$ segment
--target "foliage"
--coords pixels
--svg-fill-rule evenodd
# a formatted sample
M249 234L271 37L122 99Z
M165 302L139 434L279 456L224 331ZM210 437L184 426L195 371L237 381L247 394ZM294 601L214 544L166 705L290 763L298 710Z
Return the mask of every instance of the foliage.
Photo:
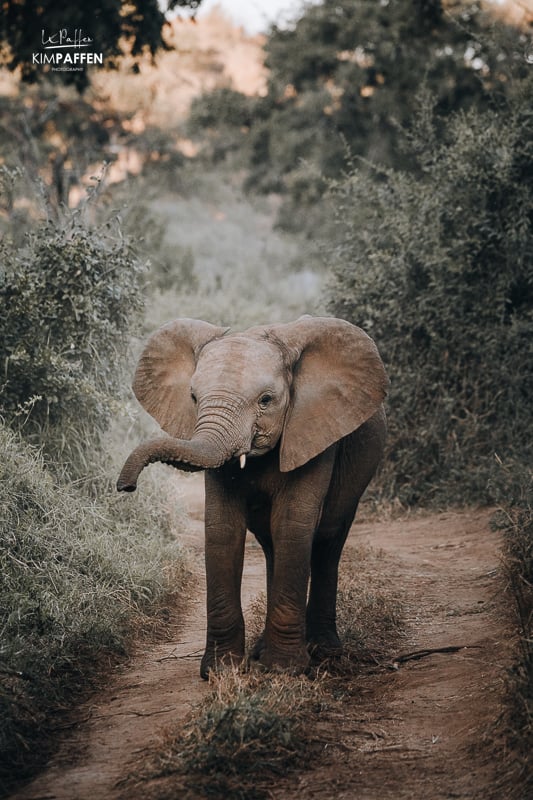
M82 209L66 215L63 221L39 221L28 233L21 248L7 237L1 243L0 297L4 312L0 320L0 360L2 367L0 413L7 423L33 442L43 444L47 455L58 465L61 461L72 476L85 471L113 412L109 399L121 397L124 378L122 364L132 328L138 322L142 304L140 288L140 265L116 225L111 222L100 227L90 227L85 222Z
M41 194L46 198L49 213L60 217L63 207L77 205L101 164L108 165L106 173L110 184L123 179L128 173L131 159L131 172L143 166L151 169L150 178L161 186L167 184L175 186L185 159L177 149L175 139L169 131L148 124L141 132L132 133L131 118L135 112L124 110L117 97L114 104L105 93L105 81L99 96L94 90L90 96L81 96L71 87L59 87L48 81L29 86L13 81L14 92L0 95L0 163L5 169L18 171L18 180L9 185L0 176L0 228L5 214L13 223L12 233L18 244L31 219L35 204L35 184L39 182ZM125 76L124 82L136 96L139 91L150 94L145 85L131 87L132 76Z
M227 95L233 114L223 112L224 128L234 119L234 136L244 150L250 170L249 186L266 192L285 191L288 200L280 215L280 225L296 229L314 230L321 215L315 204L326 188L325 178L339 177L346 166L346 151L385 165L406 168L413 167L412 155L401 148L401 129L410 126L417 105L416 94L422 83L434 94L437 113L442 116L460 109L489 107L495 96L507 94L510 74L520 77L529 68L523 56L525 41L520 44L518 33L498 25L489 37L489 22L476 5L457 4L456 11L445 11L441 0L392 0L388 2L341 0L324 0L318 4L310 4L293 26L272 29L266 44L266 64L270 70L268 93L264 98L238 98ZM223 96L220 92L197 101L191 122L197 133L203 131L210 135L213 153L220 155L220 140L225 141L225 151L231 150L227 133L205 120L205 108L218 108Z
M73 89L60 88L48 83L30 87L20 85L13 96L8 94L0 96L0 161L12 169L24 170L16 183L12 183L10 194L3 192L0 198L2 210L11 216L14 212L19 226L24 218L24 210L36 193L32 182L41 179L50 203L56 207L68 204L70 187L80 183L89 167L104 160L111 161L117 156L112 153L111 141L123 140L122 121L118 113L77 95ZM25 199L25 204L15 202L21 198Z
M90 36L99 52L103 53L108 65L112 65L126 48L135 58L147 51L153 56L158 49L165 47L162 30L166 20L165 13L179 6L199 7L201 0L167 0L163 8L154 0L96 0L90 4L59 4L53 0L43 0L38 5L30 0L5 0L0 18L0 44L4 49L3 60L10 70L20 69L23 80L33 82L45 75L50 76L50 69L34 64L32 54L41 49L43 30L46 36L57 36L59 31L66 31L74 38L74 31ZM80 90L89 85L86 71L56 72L55 75L68 83L75 83Z
M419 116L417 130L409 139L409 153L417 162L418 174L389 170L354 169L348 179L333 190L339 219L336 247L332 251L333 278L330 289L330 311L364 327L378 342L392 380L390 395L390 442L385 471L386 492L404 502L490 502L498 498L496 460L526 462L531 458L532 329L533 323L532 114L533 80L524 83L497 113L472 111L454 115L444 124L443 137L437 136L435 121L426 104Z
M113 487L126 438L109 429L113 415L125 416L124 394L131 336L141 321L144 269L117 216L97 224L100 180L76 210L51 207L44 189L40 208L34 184L24 171L1 167L0 184L4 200L3 226L6 233L1 243L0 295L3 311L0 321L1 390L0 411L0 572L0 639L0 789L23 778L44 760L54 741L52 720L65 711L76 694L90 686L92 676L125 652L128 641L139 628L156 630L155 616L173 583L180 592L184 583L183 560L174 541L175 523L166 506L166 482L160 471L148 477L149 482L138 499L117 497ZM21 190L26 196L24 225L18 215Z
M251 122L250 104L254 100L228 87L214 89L209 95L201 95L193 99L188 120L188 124L192 130L199 130L209 128L218 129L222 126L249 126Z
M187 131L194 137L200 134L204 139L204 146L203 155L207 157L210 162L217 163L223 160L232 152L239 152L243 145L241 136L248 133L252 125L258 103L257 99L248 96L227 87L221 87L196 97L192 101L186 125Z
M84 489L61 484L45 469L40 454L2 424L0 431L0 626L0 795L10 780L21 780L28 758L34 763L50 745L50 725L57 712L65 708L81 685L86 688L95 669L124 652L133 626L148 625L150 614L155 616L171 583L178 577L179 553L171 528L171 519L163 506L159 512L160 500L153 504L154 488L125 502L112 491L111 480L103 479L98 499L90 499Z

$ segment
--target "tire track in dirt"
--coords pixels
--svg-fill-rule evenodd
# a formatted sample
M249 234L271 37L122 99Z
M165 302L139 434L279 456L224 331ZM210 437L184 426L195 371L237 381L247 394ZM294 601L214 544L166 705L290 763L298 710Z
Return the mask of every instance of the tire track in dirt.
M505 672L509 665L509 636L501 599L500 537L489 528L489 511L467 511L424 516L415 515L389 522L356 524L349 537L347 549L367 546L384 550L383 565L401 597L407 616L407 634L402 652L467 646L454 653L434 653L399 664L397 668L353 678L342 706L319 719L317 735L328 743L319 765L272 786L271 795L274 799L335 800L405 800L491 797L498 770L485 737L499 713ZM196 474L181 479L182 498L192 520L184 542L195 555L194 593L186 619L175 641L145 648L114 676L105 690L80 708L79 722L45 772L10 800L119 800L122 781L142 763L145 754L156 746L167 724L176 724L204 695L208 687L199 677L199 663L205 639L203 556L203 484ZM251 539L247 544L243 585L244 608L264 589L264 567L261 549Z

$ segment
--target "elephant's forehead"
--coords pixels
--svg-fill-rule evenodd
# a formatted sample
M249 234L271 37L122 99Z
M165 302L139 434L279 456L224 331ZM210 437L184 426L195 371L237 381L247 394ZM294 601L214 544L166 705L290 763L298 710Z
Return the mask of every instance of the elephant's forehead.
M229 377L235 380L239 379L249 381L256 380L261 381L279 375L282 370L283 360L279 348L269 342L236 335L210 342L203 350L199 359L197 372L213 379Z

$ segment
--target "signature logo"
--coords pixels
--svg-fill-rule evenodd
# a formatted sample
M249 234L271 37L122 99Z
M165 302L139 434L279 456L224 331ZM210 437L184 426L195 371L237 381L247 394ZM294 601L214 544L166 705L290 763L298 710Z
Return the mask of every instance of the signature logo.
M68 29L64 28L58 31L54 34L46 34L44 30L41 31L41 42L44 49L77 48L88 47L93 44L94 40L89 36L84 33L82 29L75 29L73 36L69 33Z
M80 28L76 28L72 33L66 27L53 32L41 31L41 50L32 53L32 64L50 67L52 71L83 71L87 65L103 65L103 54L90 51L94 44L94 39Z

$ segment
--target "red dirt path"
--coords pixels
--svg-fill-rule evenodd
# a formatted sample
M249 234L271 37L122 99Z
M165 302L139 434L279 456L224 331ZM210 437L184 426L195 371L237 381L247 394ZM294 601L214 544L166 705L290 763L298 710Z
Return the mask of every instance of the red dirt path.
M355 525L348 540L348 549L362 544L385 551L384 563L407 611L407 636L401 652L461 647L457 652L434 652L398 665L398 669L355 678L357 689L337 717L326 720L320 732L328 743L326 756L317 767L272 786L272 797L282 799L430 800L487 798L493 796L498 772L487 737L499 713L505 672L509 665L509 633L503 609L499 535L489 529L490 511L471 510L423 516L417 515L386 522L365 522ZM199 663L205 635L204 586L202 574L202 484L197 475L182 478L182 495L192 521L186 539L196 562L195 595L176 640L146 647L111 677L108 685L81 708L78 723L46 770L10 800L119 800L121 781L141 764L147 750L157 745L164 727L184 717L208 689L199 678ZM261 549L251 540L247 546L243 592L245 607L264 589L264 570ZM128 793L129 800L140 800L147 795L141 786L138 795Z

